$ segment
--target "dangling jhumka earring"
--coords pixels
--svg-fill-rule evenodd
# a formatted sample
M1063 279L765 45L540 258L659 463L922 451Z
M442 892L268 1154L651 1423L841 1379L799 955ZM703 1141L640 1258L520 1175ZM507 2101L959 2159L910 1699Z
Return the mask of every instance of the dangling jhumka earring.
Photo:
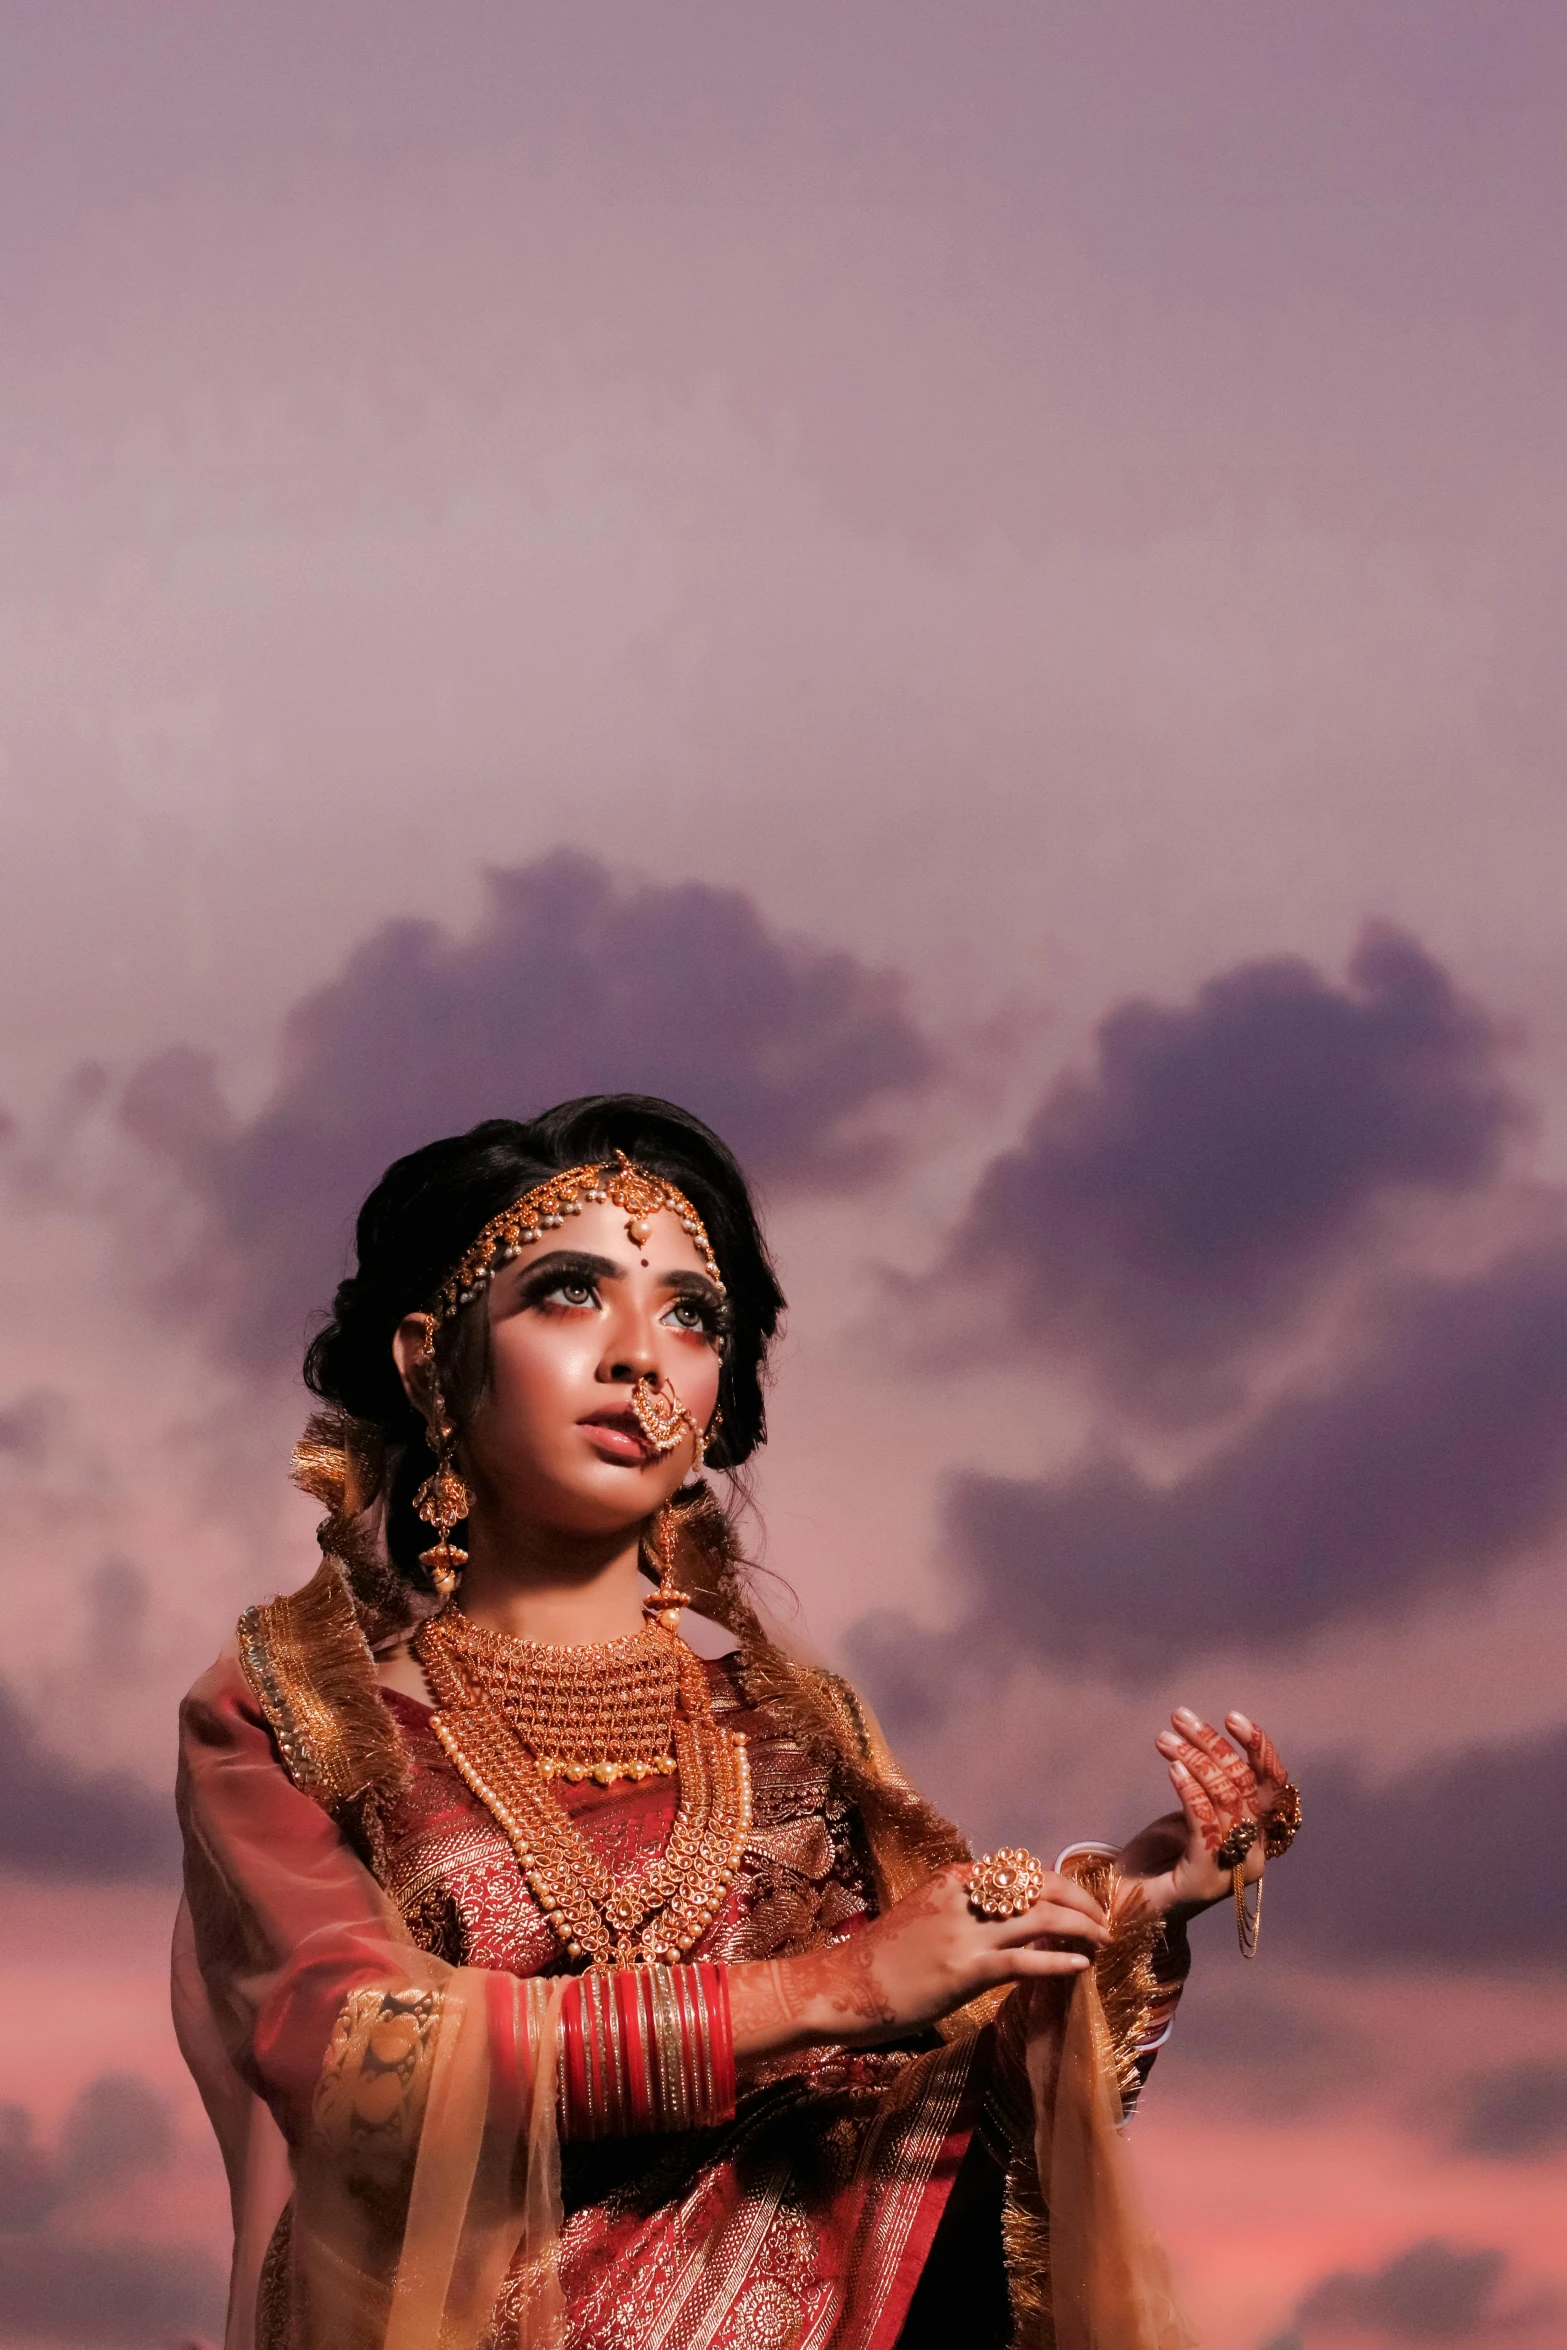
M672 1505L666 1501L653 1517L650 1546L659 1571L656 1587L642 1602L642 1609L651 1624L671 1632L678 1630L682 1610L691 1604L691 1594L678 1588L675 1582L675 1561L679 1531L678 1517Z
M430 1412L425 1439L436 1456L436 1467L414 1495L414 1508L419 1518L437 1532L438 1542L419 1555L440 1600L450 1600L469 1554L450 1540L452 1528L469 1516L472 1495L455 1465L455 1432L448 1418L434 1358L435 1317L427 1313L415 1318L425 1325L426 1339L422 1360L428 1367L430 1387Z

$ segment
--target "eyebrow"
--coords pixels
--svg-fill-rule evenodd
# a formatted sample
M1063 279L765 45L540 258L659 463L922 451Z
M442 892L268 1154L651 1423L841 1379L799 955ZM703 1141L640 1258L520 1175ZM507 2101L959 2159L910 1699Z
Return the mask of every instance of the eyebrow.
M618 1281L625 1279L628 1269L618 1261L586 1252L556 1249L528 1264L520 1264L524 1282L529 1285L542 1276L552 1273L558 1277L567 1273L589 1274L596 1278ZM690 1269L668 1271L660 1276L661 1284L674 1294L700 1293L718 1299L721 1294L714 1283L702 1272Z

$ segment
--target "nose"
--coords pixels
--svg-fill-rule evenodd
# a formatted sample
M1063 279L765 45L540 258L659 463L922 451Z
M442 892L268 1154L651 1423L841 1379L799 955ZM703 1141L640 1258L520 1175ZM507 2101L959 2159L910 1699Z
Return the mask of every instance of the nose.
M654 1332L650 1316L629 1300L624 1300L597 1376L604 1383L633 1385L644 1377L656 1388L660 1383L660 1368Z

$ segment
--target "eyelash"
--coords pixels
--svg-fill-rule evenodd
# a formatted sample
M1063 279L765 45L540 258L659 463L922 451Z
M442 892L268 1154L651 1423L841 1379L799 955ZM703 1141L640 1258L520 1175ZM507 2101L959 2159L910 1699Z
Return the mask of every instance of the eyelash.
M545 1278L544 1285L531 1292L524 1301L527 1306L548 1306L555 1301L564 1301L570 1311L581 1311L587 1302L598 1302L598 1285L591 1276L566 1273ZM697 1317L696 1322L678 1322L673 1326L692 1334L704 1334L721 1346L726 1333L726 1320L722 1310L695 1293L674 1297L668 1310L672 1314L683 1308L693 1310ZM575 1290L585 1294L581 1300L566 1300L564 1293Z

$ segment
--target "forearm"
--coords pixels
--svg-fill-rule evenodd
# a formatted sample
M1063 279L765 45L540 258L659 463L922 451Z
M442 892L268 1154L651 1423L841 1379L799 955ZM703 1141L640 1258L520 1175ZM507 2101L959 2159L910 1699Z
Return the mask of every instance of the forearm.
M862 2040L896 2021L874 1981L869 1944L857 1953L854 1946L861 1937L852 1936L833 1948L791 1958L738 1964L727 1969L736 2064L741 2064L833 2042Z

